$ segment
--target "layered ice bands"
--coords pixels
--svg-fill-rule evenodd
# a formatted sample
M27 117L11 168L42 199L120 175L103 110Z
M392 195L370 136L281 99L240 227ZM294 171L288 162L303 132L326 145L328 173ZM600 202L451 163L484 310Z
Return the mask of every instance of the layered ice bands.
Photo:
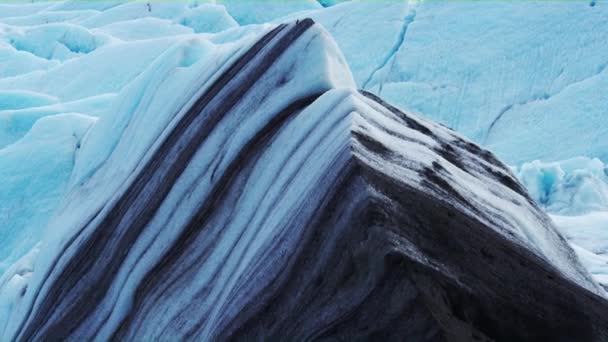
M505 166L489 153L442 126L401 111L368 92L357 92L343 57L326 32L309 19L264 30L262 37L209 74L201 75L197 89L182 89L194 96L184 101L181 110L150 114L154 109L136 110L118 134L118 142L72 192L49 227L62 233L41 247L33 276L16 293L2 337L8 340L250 340L367 339L402 340L595 341L608 339L608 303L553 225ZM131 139L151 123L145 119L160 120L164 127L149 139Z

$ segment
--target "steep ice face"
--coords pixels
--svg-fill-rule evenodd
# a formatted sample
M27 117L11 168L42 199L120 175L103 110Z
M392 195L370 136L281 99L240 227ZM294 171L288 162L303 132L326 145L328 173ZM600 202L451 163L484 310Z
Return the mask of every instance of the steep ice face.
M517 166L516 172L537 203L552 213L552 218L597 281L608 285L605 253L608 240L603 233L608 225L605 175L607 119L607 99L600 90L607 81L604 60L607 8L601 3L592 7L583 2L501 3L491 4L394 2L387 3L320 1L324 8L314 1L293 3L265 2L263 11L248 2L145 2L123 3L79 1L0 5L0 317L21 317L32 302L26 289L43 284L49 265L37 258L51 262L86 213L101 206L123 186L158 144L157 140L173 128L183 111L233 62L271 27L263 25L236 26L273 20L284 23L306 15L320 22L337 41L338 48L324 33L313 39L322 53L299 67L311 73L305 83L355 86L344 66L343 53L357 86L373 92L402 107L421 112L492 148L500 157ZM541 235L526 218L516 233L527 246L571 274L582 274L559 239ZM350 94L347 108L369 111L369 98ZM580 158L560 163L521 163L533 159L556 160L585 154L601 160ZM313 114L338 101L331 96L315 104ZM17 320L0 321L0 331L14 331ZM462 187L482 194L488 189L474 182ZM383 134L372 135L390 147L396 140ZM579 276L572 278L594 287ZM227 153L237 148L223 147Z
M69 59L98 48L113 37L122 40L134 40L196 32L216 32L236 26L271 21L288 21L298 17L311 17L325 26L335 39L346 57L358 86L382 96L404 108L420 112L489 147L510 164L519 164L535 159L558 160L580 156L596 157L606 161L608 147L605 142L608 101L597 89L604 89L607 81L604 53L608 6L586 2L541 2L439 3L431 1L391 2L318 2L310 0L290 2L221 1L216 4L197 2L143 2L127 3L97 2L89 4L51 3L24 5L3 5L1 30L8 39L0 45L0 53L19 53L20 61L31 65L26 68L21 64L10 67L11 72L48 68L60 60ZM569 138L575 131L586 131L577 143L570 142Z
M57 230L48 229L47 222L62 204L64 196L88 178L113 150L125 127L139 112L157 108L152 120L161 126L144 125L141 131L155 134L167 123L158 113L174 113L192 93L174 91L190 83L193 89L217 72L268 27L237 28L213 35L195 35L192 28L177 24L168 24L168 19L141 16L150 12L132 4L108 7L116 14L121 10L129 20L117 20L99 28L89 29L83 25L111 21L102 15L107 11L90 10L87 4L54 3L47 6L24 6L32 11L19 12L20 5L2 5L2 14L12 13L16 14L0 20L14 24L0 26L0 59L7 58L6 62L0 64L0 197L0 275L38 243L45 234L60 234ZM167 6L174 12L158 16L174 16L176 21L188 19L188 23L204 31L196 21L201 11L183 3L177 7L159 4L155 7ZM58 22L47 24L45 17L55 18ZM213 10L206 18L220 15ZM145 134L139 133L136 138L146 140ZM133 150L144 145L133 143Z
M571 215L582 214L592 211L608 211L608 167L598 159L580 158L581 157L559 162L543 163L539 161L524 164L515 171L522 182L527 188L533 198L550 212Z

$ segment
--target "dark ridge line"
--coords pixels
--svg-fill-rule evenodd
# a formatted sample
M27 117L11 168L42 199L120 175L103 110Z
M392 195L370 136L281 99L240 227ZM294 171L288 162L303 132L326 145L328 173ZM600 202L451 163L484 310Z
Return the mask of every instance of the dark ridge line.
M383 157L390 156L392 150L387 147L379 141L361 132L357 131L353 131L351 134L353 138L363 145L367 149L373 153L379 155Z
M434 149L435 153L436 153L450 163L454 165L458 168L467 173L469 173L469 168L465 164L460 156L450 143L447 143L443 141L438 141L439 145L438 147Z
M359 93L377 103L390 111L405 122L408 127L430 137L435 137L434 133L427 127L416 120L410 117L404 112L388 103L376 95L365 90L359 90Z
M489 164L497 167L505 172L497 171L486 165L482 164L483 169L492 176L495 180L523 197L532 205L533 202L522 185L510 175L507 168L490 152L480 147L475 144L459 138L449 143L436 138L431 132L430 136L440 143L440 146L434 149L436 153L463 171L469 173L469 166L465 164L457 151L450 145L453 144L471 154L480 158ZM374 94L360 89L360 93L376 102L401 117L407 117L407 115L397 108L389 104ZM410 122L416 120L409 118L409 122L406 118L409 127L417 130L421 126L424 127L422 133L426 127L416 122L416 127L410 126Z
M476 207L470 204L462 194L455 189L444 179L445 177L440 176L441 173L447 174L447 170L442 168L438 170L436 166L440 166L440 164L434 164L435 169L429 167L425 167L419 174L423 179L421 184L427 188L435 192L442 193L442 192L449 197L453 198L464 206L474 211L475 212L479 213ZM442 199L442 200L447 202L446 199Z
M114 208L99 225L75 255L83 255L83 258L72 258L61 274L62 283L56 281L46 295L33 320L22 334L22 340L31 340L35 338L38 329L44 327L50 318L55 307L80 280L75 278L78 269L90 269L97 258L89 254L100 255L111 238L103 228L120 223L120 219L128 210L131 199L141 193L150 179L156 174L152 171L148 171L141 174L115 204ZM164 161L163 157L179 139L182 133L210 100L215 98L225 85L270 41L284 29L287 25L280 25L262 38L230 67L197 102L178 124L167 138L144 170L154 170ZM72 303L62 318L63 325L56 323L45 329L43 334L55 337L67 336L82 323L93 310L93 304L89 303L93 297L95 303L101 300L108 288L111 278L102 276L101 283L88 289L86 295L81 295L76 304ZM286 48L289 43L294 40L314 23L309 19L299 22L278 41L280 51L270 51L267 61L259 68L253 69L254 75L261 75ZM210 120L216 124L222 114L237 102L241 93L247 90L254 82L256 77L251 77L246 80L249 85L232 90L232 101L215 112L216 120ZM131 230L127 231L117 249L123 253L119 256L124 259L139 232ZM140 232L162 202L162 196L155 196L152 200L155 206L146 208L149 214L134 222ZM177 167L184 168L196 149L191 148L180 154ZM162 190L167 193L181 172L170 173L171 180L161 182ZM213 128L206 124L198 137L201 141ZM115 263L104 273L113 275L112 269L117 269L119 265ZM64 322L70 322L67 327Z
M527 200L530 201L529 196L523 186L515 179L507 173L497 171L488 166L483 165L484 170L493 176L495 180L522 196Z
M457 139L453 141L455 145L465 150L474 155L480 156L484 160L488 163L497 167L501 168L505 168L504 164L497 159L493 154L493 153L487 150L483 149L477 145L469 141L467 141L461 138L457 137Z
M369 125L372 126L386 134L406 142L414 143L432 150L432 148L426 142L409 137L398 132L397 131L388 129L387 126L379 122L374 118L364 115L360 113L359 117L363 120ZM396 124L400 124L399 117L395 118L394 113L392 116L384 112L386 111L378 111L378 113L383 115L386 118L396 123ZM364 126L357 126L366 132L368 128Z

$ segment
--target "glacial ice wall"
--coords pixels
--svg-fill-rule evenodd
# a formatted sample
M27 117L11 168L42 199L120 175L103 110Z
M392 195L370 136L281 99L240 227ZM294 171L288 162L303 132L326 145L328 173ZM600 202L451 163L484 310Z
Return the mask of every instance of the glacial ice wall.
M76 340L199 339L205 340L256 339L369 338L431 340L501 339L512 340L552 339L590 341L608 337L608 302L561 235L510 172L495 156L444 127L396 108L369 92L358 92L342 54L327 32L308 18L285 25L259 27L254 40L242 37L213 60L217 68L209 68L205 58L192 65L164 65L140 86L144 91L127 116L101 117L82 140L83 171L76 172L75 183L47 229L52 232L23 261L28 271L15 273L0 289L4 338L22 340L72 339ZM116 142L104 150L98 148L101 135ZM179 80L182 92L165 95ZM190 78L175 76L184 67Z
M44 226L71 185L91 171L75 160L88 127L102 117L128 117L132 100L141 97L141 84L152 81L150 77L161 64L182 63L184 67L201 59L212 58L203 42L211 38L216 46L257 30L255 26L238 29L239 25L274 20L278 22L304 16L312 17L326 27L344 54L358 86L376 93L403 108L421 112L488 146L504 160L515 165L535 159L556 160L580 156L605 159L606 105L601 90L605 79L604 66L606 6L601 1L592 6L585 2L503 3L480 4L420 2L387 3L343 2L324 9L314 1L291 4L265 2L262 10L259 3L248 1L208 3L188 2L119 3L115 2L49 2L21 4L0 4L0 153L3 177L12 181L1 183L0 217L6 218L2 233L7 237L0 245L16 247L0 251L0 273L38 241ZM216 38L206 34L219 31L227 31ZM114 137L108 141L102 149L111 148ZM46 132L46 137L37 137L38 132Z
M477 7L463 2L446 3L394 2L373 5L365 2L342 3L325 9L312 0L292 6L267 1L263 12L255 2L222 3L142 2L123 4L108 2L59 2L0 5L0 231L0 316L15 309L14 302L1 299L15 298L35 274L34 269L42 241L51 246L41 255L61 244L70 224L46 224L56 214L55 222L77 220L64 212L78 194L84 196L103 183L109 194L118 187L118 182L131 172L145 149L171 122L169 113L177 113L186 101L197 97L201 85L219 74L261 34L271 29L269 25L242 25L269 21L286 22L309 16L322 24L335 40L352 72L356 84L404 108L418 111L457 130L492 149L499 157L515 165L515 171L539 205L548 211L597 281L608 285L605 254L608 247L603 232L608 224L606 214L606 178L601 175L601 165L606 161L607 99L599 89L607 88L605 66L607 6L601 0L592 6L587 2L493 3ZM96 181L91 179L112 155L124 162L113 164L117 172ZM591 158L576 158L562 163L523 163L534 159L559 160L583 155ZM120 141L131 146L118 157L114 152ZM78 203L79 211L92 203Z
M192 83L192 90L214 71L222 70L221 64L230 62L230 56L247 47L247 43L265 29L263 25L229 30L219 34L195 34L193 29L159 18L149 26L140 17L150 13L144 3L115 6L93 2L81 3L50 3L15 5L0 4L1 21L12 25L0 25L0 49L9 63L0 65L0 173L0 217L2 221L0 245L0 275L47 235L60 233L46 226L68 193L85 180L103 163L118 141L125 127L137 112L156 107L156 114L174 110L194 94L174 92L176 88ZM160 17L193 18L200 15L200 9L188 7L188 3L156 3L152 13ZM77 42L83 36L104 37L105 43L80 51L65 50L69 41ZM133 143L133 152L162 127L151 124L136 136L142 144ZM17 61L32 61L30 69L22 69ZM212 12L219 20L229 16L224 12ZM72 37L72 32L78 32L80 37ZM24 46L38 49L23 50ZM183 30L174 32L177 25ZM118 31L119 24L126 28ZM51 19L58 21L46 24Z

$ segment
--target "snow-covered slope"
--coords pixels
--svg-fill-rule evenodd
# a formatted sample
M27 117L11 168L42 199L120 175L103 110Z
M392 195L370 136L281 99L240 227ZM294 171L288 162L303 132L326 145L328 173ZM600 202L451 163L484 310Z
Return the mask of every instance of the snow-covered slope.
M510 172L491 154L446 128L393 107L371 93L359 92L341 53L327 32L309 19L286 25L257 27L256 42L243 35L212 58L189 65L164 64L143 82L133 82L130 112L100 117L82 141L69 194L48 226L49 233L37 249L23 260L26 272L15 271L2 286L3 338L13 340L153 340L306 339L317 338L362 339L465 340L475 337L481 340L600 340L608 337L608 302L544 212L539 209Z
M237 52L247 47L246 42L265 30L264 26L238 27L222 7L208 4L195 5L185 2L153 3L149 9L146 3L54 2L38 4L0 4L0 60L7 61L0 64L0 183L0 275L13 263L38 243L47 229L46 224L70 189L91 174L107 156L117 142L124 127L137 110L155 108L161 112L180 105L193 94L174 91L185 83L203 82L202 77L213 77L202 71L216 72ZM204 30L224 32L216 35L193 34ZM136 139L145 139L145 134L155 135L154 131L143 130ZM94 125L96 129L87 134L89 128ZM83 145L84 135L89 143Z
M574 248L583 263L599 283L608 286L608 222L608 167L598 159L574 158L560 162L542 163L538 161L527 163L514 170L521 181L528 189L531 195L544 209L550 213L554 222Z
M543 163L539 161L527 163L514 170L533 198L549 212L571 215L582 214L591 211L603 211L608 210L608 166L598 159L580 158L581 157L563 161Z
M262 35L274 27L263 22L291 22L298 18L312 17L326 28L305 65L299 58L300 69L306 69L310 77L302 81L312 89L318 84L364 88L404 108L419 112L461 132L496 152L500 158L517 166L513 169L537 203L549 213L597 281L608 285L605 230L608 225L608 180L606 176L608 117L605 95L608 7L603 1L589 2L347 2L324 8L340 1L255 2L251 1L186 2L133 2L77 1L10 4L0 2L0 330L12 331L19 320L1 320L10 315L20 316L27 300L18 299L30 284L42 284L45 269L77 227L83 213L103 205L118 192L159 140L198 95ZM553 256L555 245L526 232L526 239L539 254L562 266L563 252ZM574 158L560 163L525 162L535 159L554 160ZM369 99L350 93L347 98L368 104ZM282 92L275 97L290 102ZM570 275L572 266L561 270ZM352 76L342 63L348 63Z

